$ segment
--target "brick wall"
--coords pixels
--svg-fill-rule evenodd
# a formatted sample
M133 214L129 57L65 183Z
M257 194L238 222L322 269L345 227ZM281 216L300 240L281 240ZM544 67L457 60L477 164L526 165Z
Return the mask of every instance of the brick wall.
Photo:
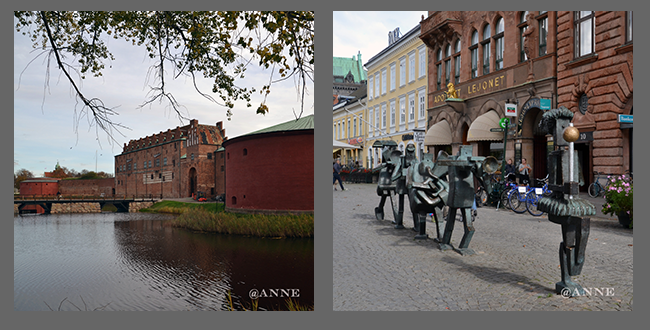
M226 207L232 209L263 210L287 210L314 211L314 166L313 130L308 131L294 131L265 134L249 137L243 137L232 140L225 146L226 158Z
M115 178L107 178L105 179L71 180L63 180L59 181L59 190L63 196L70 195L97 196L105 195L103 196L112 196L115 185Z
M574 112L573 124L582 132L593 131L593 141L590 147L590 158L593 158L592 170L606 173L621 174L632 166L629 161L631 151L629 147L630 130L622 129L617 121L617 114L631 114L633 102L633 58L632 43L625 43L625 27L626 19L625 12L595 12L595 25L594 54L577 58L574 49L574 11L558 12L558 105L566 107ZM582 114L579 108L579 100L584 94L588 97L587 113Z

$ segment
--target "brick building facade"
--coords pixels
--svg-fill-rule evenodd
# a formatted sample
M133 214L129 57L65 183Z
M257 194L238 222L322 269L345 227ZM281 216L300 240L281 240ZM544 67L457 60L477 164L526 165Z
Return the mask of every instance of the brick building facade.
M170 198L190 197L200 192L204 193L208 199L225 193L223 189L224 178L221 169L223 165L223 152L217 152L227 137L220 121L215 126L207 125L201 125L194 119L187 125L135 140L124 145L123 152L115 157L115 195L138 196L159 196Z
M499 159L513 158L516 165L525 157L534 169L530 176L540 178L546 175L546 162L548 147L548 137L538 129L542 114L541 103L549 102L552 108L556 108L556 12L494 11L430 11L429 16L421 21L421 38L428 48L428 125L424 143L430 153L436 154L440 149L454 155L462 145L474 145L474 154L480 156L494 155ZM505 156L503 152L503 132L490 132L490 128L498 128L500 119L506 117L505 104L514 104L517 109L515 116L509 117L511 123L515 123L514 134L508 137ZM449 95L453 90L456 95Z
M226 199L225 203L226 211L234 212L291 213L309 213L314 211L314 114L234 138L225 142Z
M633 136L632 124L619 119L619 115L633 115L633 58L632 11L610 11L580 12L562 11L557 13L557 43L558 53L557 66L558 104L566 107L574 113L573 123L587 138L576 144L576 149L582 154L581 161L583 169L589 169L588 178L592 179L594 171L610 174L622 174L633 169L633 154L632 150Z

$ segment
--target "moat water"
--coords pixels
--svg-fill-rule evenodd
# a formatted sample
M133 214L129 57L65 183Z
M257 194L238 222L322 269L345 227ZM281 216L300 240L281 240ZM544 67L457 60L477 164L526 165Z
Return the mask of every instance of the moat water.
M313 239L266 239L226 235L198 233L169 226L173 216L135 213L101 213L95 214L34 215L14 216L14 309L22 311L77 310L178 311L187 310L229 310L229 293L235 309L252 309L254 300L249 296L257 294L258 310L287 310L286 302L290 298L302 305L313 306L314 277L313 266Z

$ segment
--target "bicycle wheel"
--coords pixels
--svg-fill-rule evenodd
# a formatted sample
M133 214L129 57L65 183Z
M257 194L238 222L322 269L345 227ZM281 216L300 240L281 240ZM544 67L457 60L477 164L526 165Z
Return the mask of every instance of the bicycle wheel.
M544 212L540 210L537 208L539 200L543 197L540 195L536 194L535 190L532 190L526 194L526 208L531 215L536 216L541 216Z
M480 188L477 192L476 196L477 204L480 206L486 206L487 204L488 199L488 195L485 189Z
M509 194L511 190L504 190L501 194L501 199L500 197L501 202L501 206L507 209L512 209L510 208L509 199Z
M594 198L598 197L598 196L600 192L600 187L595 183L593 183L589 185L588 189L588 193L590 197Z
M520 193L516 188L509 193L508 201L509 200L510 207L515 213L519 213L520 214L526 212L525 195L525 193Z

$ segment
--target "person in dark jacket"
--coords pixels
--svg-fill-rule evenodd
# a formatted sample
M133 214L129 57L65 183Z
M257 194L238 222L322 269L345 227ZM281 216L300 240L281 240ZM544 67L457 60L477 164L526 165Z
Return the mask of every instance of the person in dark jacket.
M336 159L336 160L333 165L333 180L334 190L337 190L336 185L335 185L337 180L338 180L342 191L346 190L343 186L342 181L340 176L340 172L342 168L340 164L340 159Z

